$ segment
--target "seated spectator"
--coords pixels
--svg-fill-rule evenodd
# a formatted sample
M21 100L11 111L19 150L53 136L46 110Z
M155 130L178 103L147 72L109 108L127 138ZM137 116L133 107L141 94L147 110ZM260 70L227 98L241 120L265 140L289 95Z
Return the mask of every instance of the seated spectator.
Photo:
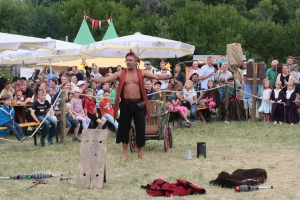
M117 71L122 71L122 66L121 65L117 65L116 69L117 67Z
M155 91L156 89L159 94L160 98L162 98L161 87L161 83L162 82L158 81L156 83L155 81L153 88L154 86Z
M225 79L221 78L219 84L220 99L220 100L222 103L225 99Z
M50 89L50 93L49 94L51 98L54 98L55 95L60 92L60 88L58 84L58 82L56 78L51 78L50 81L50 87L51 85Z
M66 125L65 134L69 134L68 133L71 127L74 127L74 133L72 141L76 141L81 142L81 141L78 137L79 127L80 129L80 124L79 122L75 117L71 111L70 106L68 99L68 92L65 92L66 98L66 102L65 102L67 105L65 117L66 117ZM59 96L54 107L55 113L58 120L60 120L62 115L61 110L61 106L62 104L61 99ZM62 89L64 89L63 87Z
M100 100L101 100L103 96L104 90L108 90L109 92L109 83L103 83L102 87L103 88L99 90L96 96L97 96L96 100L96 104L98 115L99 116L101 116L101 113L99 105L100 105Z
M15 110L14 109L11 105L11 100L12 96L9 94L3 94L2 96L2 100L4 105L0 108L0 126L4 126L8 128L15 136L19 141L23 142L26 138L20 126L14 119Z
M197 94L194 89L193 84L191 80L188 80L185 84L183 90L183 99L181 99L181 105L186 107L189 111L190 109L190 117L192 121L196 119L197 105L198 101L197 100Z
M42 134L40 138L41 146L45 146L45 138L46 136L49 143L49 145L53 145L53 141L52 137L56 135L57 133L57 121L52 118L53 114L53 112L49 111L51 115L47 116L47 110L51 108L50 104L46 99L46 91L43 89L38 91L38 98L33 104L32 110L31 113L32 118L37 122L42 122L44 119L43 125L43 129Z
M145 79L144 82L145 82L145 86L148 99L149 100L161 100L159 93L152 87L152 80L148 79Z
M71 75L71 89L75 88L73 87L77 88L77 81L78 83L76 75Z
M81 99L79 99L79 98L81 91L79 88L74 88L73 87L72 92L74 92L73 97L71 101L71 110L76 119L80 120L82 123L83 130L84 129L88 129L89 125L91 120L88 117L84 112Z
M29 89L26 86L26 81L24 80L20 80L20 85L19 89L15 89L16 95L20 89L22 93L20 97L19 95L20 100L19 103L21 105L26 105L29 101L30 103L33 95L33 92ZM17 107L15 108L17 119L18 117L19 123L23 123L23 108L21 107Z
M119 83L119 80L116 80L114 83L114 87L111 93L110 94L110 100L112 105L114 106L115 102L115 99L118 87Z
M50 72L50 68L46 68L45 73L45 77L49 78L48 79L48 80L52 78L57 78L57 75L54 73Z
M113 115L114 111L112 105L110 101L110 96L109 98L110 93L109 90L104 90L103 94L103 98L100 101L100 105L99 105L102 116L107 119L107 121L111 123L114 127L117 133L118 129L118 123L116 119L115 121Z
M77 66L73 66L72 69L73 73L76 77L76 82L82 80L83 80L83 76L82 73L79 72ZM71 82L73 82L72 79Z
M205 92L202 103L197 107L206 106L208 107L210 112L211 112L213 108L218 108L220 105L220 94L218 88L217 89L213 80L209 80L208 83L208 91ZM201 111L198 111L198 113L202 121L202 123L206 123L206 122L203 115Z
M183 86L181 82L179 81L178 80L175 76L173 79L170 79L170 83L168 85L167 90L174 91L179 91L183 90Z
M4 85L4 89L1 91L0 98L4 95L7 94L9 94L13 100L14 90L12 87L12 85L10 81L7 81Z
M18 77L14 77L12 80L12 88L15 90L18 86L19 88L20 78Z
M37 101L38 97L38 91L41 90L45 90L46 86L46 84L42 82L38 84L37 85L34 95L33 93L31 100L30 101L30 102L34 102ZM51 102L51 96L48 94L46 94L46 99L50 104Z
M93 76L95 78L99 78L104 77L99 73L99 69L96 64L94 64L92 65L92 69L91 76Z
M188 120L187 116L188 112L187 108L183 106L181 106L181 99L183 99L183 92L179 91L178 92L174 92L168 99L166 105L166 106L170 111L177 110L178 110L184 121L182 126L189 127L193 126L193 124L192 122Z
M97 84L95 82L91 82L91 89L92 89L94 94L95 94L99 93L98 92ZM96 95L92 95L94 96Z
M41 81L38 77L36 80L35 78L33 82L37 84L41 82Z
M199 75L197 73L193 73L190 78L191 82L192 81L194 89L197 94L197 105L201 104L202 100L204 94L202 90L201 92L201 81L199 79Z
M80 90L81 91L81 95L78 97L82 100L85 99L86 96L85 96L87 88L85 83L83 82L85 81L78 81L77 86Z
M61 83L58 85L60 85L66 82L69 82L69 76L65 74L61 76Z
M88 116L94 124L94 126L97 125L96 129L101 129L102 127L105 123L107 121L106 118L102 117L100 120L100 118L96 116L96 112L97 113L95 104L96 102L94 98L92 97L93 95L93 90L91 89L87 89L86 93L87 95L88 96L84 98L83 105L84 111L86 116Z

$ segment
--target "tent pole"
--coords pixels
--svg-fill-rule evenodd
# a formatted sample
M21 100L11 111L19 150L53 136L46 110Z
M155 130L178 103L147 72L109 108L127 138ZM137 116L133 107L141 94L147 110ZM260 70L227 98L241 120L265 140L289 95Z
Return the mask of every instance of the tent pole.
M52 58L49 59L50 73L50 80L52 77L52 65L51 64Z

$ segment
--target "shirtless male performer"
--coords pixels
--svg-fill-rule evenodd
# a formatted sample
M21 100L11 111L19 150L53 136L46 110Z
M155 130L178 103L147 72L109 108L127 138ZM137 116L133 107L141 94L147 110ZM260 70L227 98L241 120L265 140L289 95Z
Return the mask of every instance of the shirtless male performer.
M141 70L137 68L138 64L140 61L139 57L131 51L125 55L126 61L127 69L120 71L116 72L112 75L107 77L99 78L93 78L92 81L99 83L103 83L112 82L119 79L119 84L115 100L115 102L119 102L119 98L121 97L120 108L119 126L116 140L117 144L122 142L124 158L126 161L128 157L128 151L129 133L131 126L131 121L133 116L135 126L136 134L136 138L138 150L138 158L145 159L147 158L143 155L143 147L145 144L145 114L149 117L150 113L149 111L148 100L144 84L144 78L151 79L164 80L171 79L173 76L167 76L159 74L152 74L145 70ZM114 118L116 118L119 107L119 103L114 103ZM145 105L141 105L144 101Z

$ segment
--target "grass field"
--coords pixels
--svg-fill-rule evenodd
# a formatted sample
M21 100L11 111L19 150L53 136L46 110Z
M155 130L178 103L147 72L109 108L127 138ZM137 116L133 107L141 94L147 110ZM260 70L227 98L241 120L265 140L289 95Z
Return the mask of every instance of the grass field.
M0 175L4 176L25 173L45 172L50 173L63 173L65 177L72 177L71 182L59 181L58 177L48 178L48 185L38 185L24 192L21 190L31 185L31 180L0 180L0 200L13 199L49 199L53 200L72 199L152 199L139 186L148 184L159 177L174 183L178 178L186 179L203 188L208 192L204 196L171 197L170 199L258 199L300 199L300 192L297 188L300 184L299 134L298 125L275 125L258 122L231 122L227 124L223 122L214 122L206 124L197 124L191 128L173 128L174 145L170 152L163 152L163 141L146 141L145 153L149 160L137 160L137 153L130 154L129 160L125 162L122 159L121 145L115 143L115 133L109 133L109 137L107 153L107 182L102 189L83 189L73 184L76 180L80 143L71 143L71 135L67 137L69 143L56 145L52 147L35 147L32 140L22 144L0 141ZM252 192L238 193L231 189L227 189L209 185L209 181L216 178L222 170L230 173L239 168L247 169L252 168L263 168L267 171L268 179L264 185L273 185L275 189L263 189ZM207 158L196 158L196 146L196 142L207 142ZM185 151L188 147L193 153L193 160L185 160Z

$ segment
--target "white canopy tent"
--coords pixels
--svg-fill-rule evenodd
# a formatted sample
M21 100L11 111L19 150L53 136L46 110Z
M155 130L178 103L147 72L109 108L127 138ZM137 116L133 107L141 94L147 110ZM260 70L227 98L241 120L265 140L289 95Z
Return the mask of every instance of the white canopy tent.
M182 57L186 55L193 54L195 49L195 46L184 43L178 41L166 39L144 35L140 33L135 33L135 34L127 36L112 39L103 41L96 42L82 47L82 52L90 56L97 57L109 57L111 58L120 57L124 58L127 53L131 50L135 52L141 58L176 58Z
M0 52L4 51L9 50L15 51L19 49L46 49L50 50L55 48L56 47L56 43L55 41L50 39L46 39L31 37L19 35L4 33L0 32Z
M66 42L58 40L52 40L56 42L56 46L55 50L38 50L34 51L26 50L11 51L7 51L0 53L0 64L24 64L45 63L49 63L50 69L51 73L52 71L52 63L55 62L65 61L78 59L81 58L90 58L92 57L86 55L81 52L82 45L74 44L75 43Z

